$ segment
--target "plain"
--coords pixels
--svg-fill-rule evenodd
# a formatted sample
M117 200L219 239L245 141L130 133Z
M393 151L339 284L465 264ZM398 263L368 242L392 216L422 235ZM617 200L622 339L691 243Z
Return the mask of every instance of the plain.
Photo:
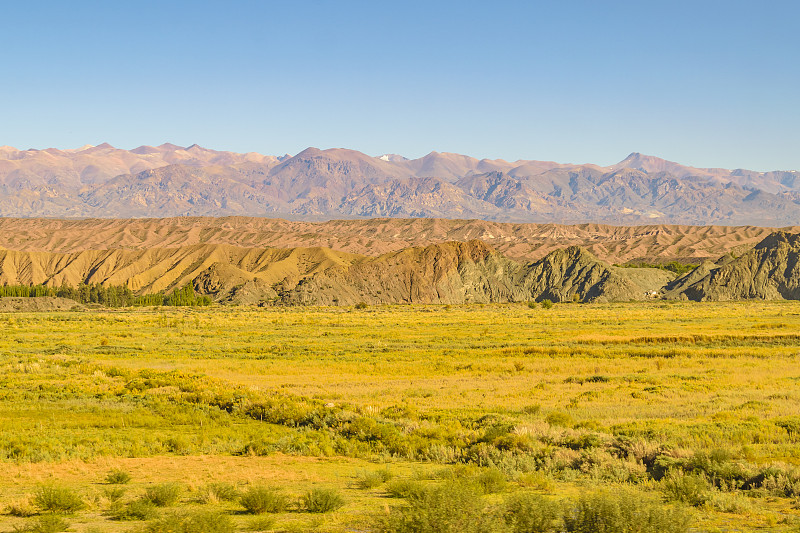
M2 527L36 531L52 514L76 531L156 531L171 511L142 504L154 490L177 491L175 504L192 512L212 510L242 529L273 531L423 530L409 518L417 501L432 502L462 481L459 498L477 486L483 491L472 503L503 526L519 532L515 497L538 495L560 509L548 527L563 532L594 495L631 494L656 508L682 514L699 531L791 531L800 515L800 392L800 303L751 301L731 303L558 304L547 309L539 304L285 308L220 307L184 309L148 308L0 315L0 502ZM252 516L244 502L255 488L279 492L286 504L274 513ZM329 488L344 504L326 513L309 513L310 491ZM46 491L61 490L78 498L82 505L62 513L42 506ZM112 473L132 478L123 486L109 482Z

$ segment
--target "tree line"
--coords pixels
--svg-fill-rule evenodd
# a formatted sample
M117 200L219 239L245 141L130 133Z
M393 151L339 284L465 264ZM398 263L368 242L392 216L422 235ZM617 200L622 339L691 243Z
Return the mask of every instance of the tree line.
M53 287L42 285L10 285L0 286L0 297L59 297L71 299L84 304L99 304L107 307L156 306L205 306L210 305L212 301L209 296L197 294L190 282L183 287L175 290L170 293L159 292L137 296L127 286L104 286L100 284L80 284L76 287L64 285L57 287Z

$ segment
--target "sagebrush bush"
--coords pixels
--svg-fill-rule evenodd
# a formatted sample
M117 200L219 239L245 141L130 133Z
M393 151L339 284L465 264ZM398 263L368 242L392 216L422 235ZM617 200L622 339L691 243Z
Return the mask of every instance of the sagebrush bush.
M507 484L506 478L504 474L495 468L490 468L479 473L475 478L475 480L482 490L484 494L490 494L502 492L506 488Z
M264 532L272 530L275 523L275 518L268 516L257 516L252 519L247 525L245 529L252 532Z
M121 469L113 469L106 475L105 482L111 484L126 484L130 482L131 478L130 474L125 471Z
M421 496L425 490L425 485L422 483L417 481L406 479L396 479L387 484L386 490L390 496L400 498L415 498Z
M28 517L36 515L36 510L31 506L29 501L17 501L9 504L6 509L7 514L18 517Z
M700 474L688 474L675 470L669 472L661 481L661 487L665 500L671 502L680 502L695 506L699 506L705 503L710 497L710 486L704 475Z
M478 467L468 464L458 464L451 467L439 469L434 472L434 476L427 479L434 479L449 480L462 479L476 476L481 471ZM425 479L419 477L416 479Z
M46 486L38 489L34 495L33 501L34 505L44 512L57 513L73 513L85 508L85 504L80 496L70 489L64 487Z
M761 477L760 487L769 493L779 496L792 497L800 497L800 480L795 472L785 472L774 468L764 469L758 477Z
M574 420L569 414L560 412L551 412L545 417L545 421L551 426L570 427L574 424Z
M242 493L240 497L240 502L247 512L252 514L275 513L281 513L285 511L288 506L289 501L287 497L275 488L263 486L253 486Z
M236 529L232 520L228 515L214 511L199 511L188 514L183 514L171 513L148 524L145 530L148 533L233 533Z
M201 488L197 499L202 503L213 503L216 501L236 501L241 497L241 493L237 487L231 483L220 482L216 483L211 483Z
M685 533L689 530L689 517L684 511L648 502L642 499L640 495L624 492L614 495L605 493L583 496L578 501L568 504L563 516L564 531L568 533Z
M728 513L743 514L752 510L752 504L748 498L736 493L713 491L707 503L712 508L719 511Z
M303 495L301 499L301 507L306 511L312 513L327 513L338 509L345 505L344 500L337 490L333 489L319 488L314 488Z
M110 502L115 502L121 499L126 493L125 488L121 487L111 487L103 489L103 494L106 499Z
M377 518L375 526L378 530L387 533L487 533L507 529L501 517L487 511L481 496L481 490L474 484L461 481L454 481L428 489L418 498L409 500L409 505L392 508L388 516Z
M15 531L19 532L34 533L58 533L67 531L69 527L69 523L59 516L51 515L43 515L33 522L24 526L21 528L15 528Z
M521 486L543 491L548 492L552 491L554 486L553 480L544 473L540 471L536 471L532 472L528 472L520 475L516 480Z
M112 520L124 521L149 520L156 518L158 514L158 509L152 502L142 499L138 499L124 504L119 501L113 502L109 509L108 514Z
M355 486L362 489L369 489L377 487L391 479L393 474L387 469L381 469L383 470L371 471L364 471L359 473L355 482Z
M514 533L546 533L558 531L561 515L559 505L539 495L528 493L519 493L511 496L506 503L504 516L506 522L511 528Z
M176 504L180 498L182 491L182 487L176 483L164 483L152 486L151 486L146 489L142 499L150 502L154 505L160 507L170 506Z

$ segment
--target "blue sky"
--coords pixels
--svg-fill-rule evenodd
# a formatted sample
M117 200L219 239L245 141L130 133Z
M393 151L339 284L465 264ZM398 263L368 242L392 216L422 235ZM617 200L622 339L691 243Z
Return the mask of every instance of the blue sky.
M636 151L702 167L748 168L757 170L800 169L800 42L796 32L800 3L716 1L627 2L567 1L518 2L312 1L278 2L76 2L3 2L4 31L0 35L0 143L22 148L73 147L106 141L123 148L167 142L243 152L295 153L308 146L353 148L373 155L391 152L417 158L433 150L464 153L478 157L611 164Z

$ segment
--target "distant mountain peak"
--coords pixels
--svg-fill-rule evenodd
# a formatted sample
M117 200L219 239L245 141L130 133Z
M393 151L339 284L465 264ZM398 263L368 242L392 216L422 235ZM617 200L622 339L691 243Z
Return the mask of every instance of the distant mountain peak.
M146 145L142 145L130 151L132 153L139 155L151 154L155 153L159 153L158 148L152 146Z
M162 150L171 151L183 150L186 148L170 143L164 143L158 146L158 148Z
M390 162L396 162L409 161L409 159L401 155L395 154L384 154L376 158L383 161Z
M318 148L314 147L308 147L297 154L293 157L301 158L302 157L316 157L322 154L324 152Z
M632 152L624 159L611 167L615 169L624 168L635 168L639 166L657 164L672 163L663 159L653 156L646 155L639 152Z

